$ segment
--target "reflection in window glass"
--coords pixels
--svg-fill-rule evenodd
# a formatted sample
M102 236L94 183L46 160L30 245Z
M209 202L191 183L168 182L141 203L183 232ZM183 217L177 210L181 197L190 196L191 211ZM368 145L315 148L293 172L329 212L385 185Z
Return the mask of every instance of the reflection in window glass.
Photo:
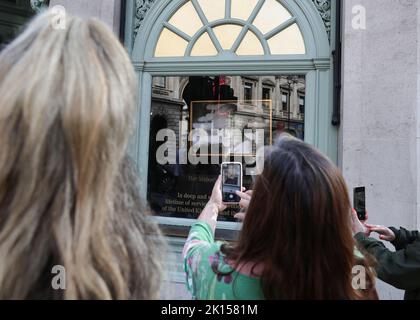
M224 50L228 50L231 49L235 41L238 37L242 29L242 27L237 25L229 24L225 24L227 25L216 26L218 27L213 28L215 34Z
M169 23L185 33L190 36L193 36L203 25L194 7L190 1L189 1L184 5L170 18Z
M263 100L269 100L271 97L271 88L265 87L264 86L262 94Z
M269 87L263 87L262 92L262 99L267 101L271 100L271 93L272 89ZM262 102L266 105L268 105L267 102Z
M165 88L166 84L166 77L162 77L158 76L159 77L154 77L153 81L153 85L156 87L163 88Z
M287 91L283 90L282 91L282 111L286 111L287 113L288 109L289 93Z
M305 112L305 97L304 95L300 95L299 98L299 113L303 115Z
M231 155L237 155L243 164L244 170L255 167L255 154L256 150L255 137L257 131L262 129L265 145L270 145L279 133L286 131L299 138L304 139L304 117L301 113L300 104L305 95L305 76L264 76L264 81L274 84L272 88L264 85L262 77L222 76L167 77L165 91L158 86L163 80L153 80L151 115L150 121L148 199L150 204L157 215L163 216L196 219L208 200L215 181L220 173L220 162L238 160ZM250 105L240 97L244 85L251 87L249 92L263 92L264 97L270 96L271 104L254 98ZM186 155L195 142L206 147L201 153L208 163L192 163ZM287 87L290 93L290 113L282 113L279 107L283 102L282 87ZM233 216L240 208L231 207L220 215L220 221L234 221ZM219 131L228 129L236 129L229 137L227 145L221 144L219 138ZM166 139L157 142L156 135L163 129L172 132L176 140ZM169 163L158 161L159 149L169 160L172 151L174 161ZM244 172L244 186L249 189L254 178ZM198 128L204 134L205 140L195 133ZM217 163L211 163L214 157Z
M168 29L164 28L161 34L156 47L155 54L156 57L169 57L184 56L188 43L188 42L179 36Z
M264 50L260 41L253 32L249 31L248 31L240 45L236 51L237 55L264 55Z
M270 48L272 54L306 54L305 44L301 33L299 28L296 23L292 25L273 37L268 40Z
M198 2L202 9L208 21L211 22L216 20L223 19L225 16L225 0L198 0Z
M197 41L193 48L192 53L191 51L191 56L213 56L218 54L218 53L212 42L210 37L206 31Z
M264 34L265 34L274 29L291 18L292 18L291 14L276 0L266 0L255 20L253 24Z
M247 82L245 82L244 85L244 99L245 101L249 101L253 100L253 83Z
M231 0L231 17L247 21L256 6L258 2L258 0Z

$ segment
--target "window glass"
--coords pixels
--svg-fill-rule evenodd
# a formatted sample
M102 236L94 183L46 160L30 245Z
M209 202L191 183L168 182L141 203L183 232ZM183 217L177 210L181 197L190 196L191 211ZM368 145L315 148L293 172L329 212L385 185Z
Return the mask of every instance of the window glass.
M250 31L248 31L236 52L239 56L246 55L262 55L264 54L264 50L260 41L254 33Z
M225 16L225 0L198 0L198 2L204 13L208 21L211 22L216 20L223 19Z
M169 21L169 23L185 33L190 36L193 36L203 25L199 17L197 12L194 7L190 1L189 1L177 11L174 14Z
M185 55L185 48L189 45L195 48L191 52L191 56L212 56L220 54L225 51L231 51L240 56L252 56L268 54L278 55L291 54L298 55L306 53L305 41L299 27L296 22L282 31L279 27L286 22L293 22L291 13L277 0L265 0L262 6L258 6L259 0L197 0L194 4L189 0L171 16L168 22L165 22L155 52L154 57L181 57ZM241 20L232 22L229 18L225 6L230 4L232 18ZM243 19L252 24L245 33L241 33L243 27ZM210 42L208 33L201 34L204 30L205 26L212 37ZM199 37L198 43L186 43L190 41L195 41ZM239 46L234 45L236 41L240 42ZM218 21L217 25L213 26L216 19Z
M306 50L303 38L299 28L297 24L293 24L293 25L287 28L268 40L268 43L272 54L305 54Z
M192 53L191 51L191 56L212 56L217 55L217 51L210 37L206 31L197 41L193 48Z
M153 82L154 86L160 88L165 88L166 84L166 77L162 77L158 76L159 77L154 77Z
M263 103L264 105L268 106L267 102L271 100L271 91L273 90L269 87L263 87L262 92L262 100L264 100Z
M302 114L306 113L305 112L305 96L301 95L299 97L299 112Z
M237 25L229 24L225 24L227 25L216 26L218 27L213 28L215 34L224 50L228 50L231 49L235 41L238 37L242 29L242 27Z
M246 21L248 20L251 14L256 6L258 2L258 0L231 0L231 17L233 18L240 19Z
M253 23L263 34L265 34L271 31L283 23L292 18L292 17L288 10L281 5L279 1L275 0L266 0L260 11L255 19Z
M264 145L269 146L279 133L287 131L301 139L304 139L304 119L299 104L305 95L305 76L271 76L269 80L273 87L268 87L263 84L263 77L219 76L166 77L164 94L159 84L163 82L154 78L152 92L152 101L150 121L148 199L157 215L161 216L196 219L208 200L215 181L219 175L221 161L240 161L243 165L244 187L249 188L256 177L249 172L255 172L257 145L257 135L261 134L260 142ZM282 87L287 87L291 93L290 104L291 113L283 114L277 107L283 103ZM220 215L220 221L235 221L233 215L239 210L239 206L232 206ZM245 95L252 103L241 97L244 89L249 90ZM262 96L269 101L263 101Z
M271 88L265 87L264 87L262 92L262 96L263 100L269 100L271 97Z
M288 109L289 94L286 90L282 90L282 111L287 111Z
M253 83L249 82L245 82L244 85L244 100L247 101L252 101L253 99Z
M26 23L35 15L35 11L31 7L31 1L25 0L0 0L0 52L23 31Z
M184 56L188 44L189 43L173 32L166 28L164 28L162 32L156 47L155 56L158 57L169 57Z

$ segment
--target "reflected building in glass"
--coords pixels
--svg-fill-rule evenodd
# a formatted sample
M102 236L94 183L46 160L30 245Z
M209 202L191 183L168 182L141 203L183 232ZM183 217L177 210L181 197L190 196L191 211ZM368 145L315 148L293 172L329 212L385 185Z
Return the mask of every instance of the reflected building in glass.
M247 133L255 134L256 130L262 130L264 134L264 145L269 146L280 133L287 132L300 139L304 140L305 100L305 76L194 76L190 77L153 77L151 112L150 117L148 198L152 207L158 215L187 218L196 218L204 206L206 201L185 202L184 197L200 197L206 200L220 171L221 158L230 160L237 155L242 156L241 161L245 161L245 157L255 158L256 148L256 141L246 139ZM191 164L188 160L182 164L181 158L187 159L187 153L197 141L204 144L209 156L208 163ZM159 148L172 143L176 151L177 163L163 165L157 162L156 156ZM232 143L226 147L220 145L219 136L214 136L213 130L223 130L233 128ZM177 137L176 141L157 141L156 136L162 129L170 129ZM221 218L230 221L237 208L223 214ZM244 175L244 183L248 188L252 183L252 177ZM211 163L210 156L218 156L218 163ZM203 131L207 135L203 138ZM213 150L218 150L215 155Z
M296 137L304 139L305 89L305 76L266 76L262 77L254 76L210 76L206 77L153 77L151 122L153 128L171 128L178 136L181 132L184 141L187 137L188 129L185 123L183 128L178 127L180 121L188 121L192 102L207 101L216 103L227 102L236 102L238 114L235 119L235 128L243 128L259 114L264 108L272 108L273 132L288 132Z

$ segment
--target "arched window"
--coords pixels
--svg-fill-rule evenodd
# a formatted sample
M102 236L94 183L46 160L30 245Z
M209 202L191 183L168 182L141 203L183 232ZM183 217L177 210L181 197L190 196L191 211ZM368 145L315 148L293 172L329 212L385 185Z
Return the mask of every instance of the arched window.
M242 129L244 125L268 130L266 138L269 143L278 132L289 131L320 149L334 161L337 157L337 129L331 125L332 105L332 53L335 43L334 36L330 39L325 20L327 14L318 12L321 1L324 9L331 0L142 0L127 2L127 24L132 26L135 38L127 37L126 42L138 75L140 98L137 117L138 125L130 146L130 152L137 161L142 179L141 183L142 195L156 204L157 220L164 225L181 227L190 226L198 212L186 207L184 195L197 196L193 203L199 203L212 185L209 178L219 173L219 169L208 166L189 168L175 165L163 168L165 172L177 181L177 186L164 194L148 186L149 158L153 145L152 115L156 109L162 110L168 119L168 127L173 127L178 137L176 157L180 159L185 143L179 142L188 136L192 128L206 128L226 122ZM219 230L236 230L239 226L229 218L219 223ZM217 119L208 126L209 119ZM197 181L204 181L201 186ZM208 174L202 173L208 169Z
M256 0L191 0L186 2L171 16L169 20L164 22L154 54L155 57L212 56L231 54L241 56L279 55L292 54L306 54L306 49L304 39L299 27L295 16L282 5L279 1L273 0L260 1Z

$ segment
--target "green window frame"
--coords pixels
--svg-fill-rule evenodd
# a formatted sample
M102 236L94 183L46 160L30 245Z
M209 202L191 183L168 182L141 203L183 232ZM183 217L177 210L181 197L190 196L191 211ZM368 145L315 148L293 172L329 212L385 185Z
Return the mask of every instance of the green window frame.
M192 37L173 27L168 21L187 1L183 0L151 0L149 9L136 33L135 32L135 1L128 1L126 10L126 33L125 44L131 56L139 81L138 91L140 95L136 118L137 124L136 131L129 145L129 152L137 162L142 179L140 188L142 196L146 199L147 193L148 159L151 103L152 99L152 80L154 76L177 76L216 75L220 74L250 76L279 75L306 75L305 124L305 141L313 145L329 156L333 161L337 163L338 129L331 124L333 92L332 52L335 46L334 32L330 39L322 18L312 0L276 0L291 13L292 18L283 23L274 30L265 34L256 30L250 18L246 22L230 18L228 9L223 19L210 22L199 12L203 27ZM230 51L221 50L210 28L225 24L242 25L241 37L245 30L252 30L263 44L264 54L257 56L237 56L234 52L241 40L237 40ZM288 55L272 55L266 40L294 23L298 25L303 37L306 49L304 54ZM184 55L179 57L155 57L155 50L163 28L167 28L189 42ZM212 56L189 56L194 44L203 32L208 32L219 54ZM162 226L181 227L189 227L194 221L189 219L160 217L155 218ZM218 229L229 232L241 228L237 222L219 222ZM331 13L335 13L335 1L332 1ZM332 28L335 28L335 18L332 14ZM265 0L258 0L258 6L262 6ZM193 5L197 5L197 0L192 0ZM226 0L227 5L232 0Z

